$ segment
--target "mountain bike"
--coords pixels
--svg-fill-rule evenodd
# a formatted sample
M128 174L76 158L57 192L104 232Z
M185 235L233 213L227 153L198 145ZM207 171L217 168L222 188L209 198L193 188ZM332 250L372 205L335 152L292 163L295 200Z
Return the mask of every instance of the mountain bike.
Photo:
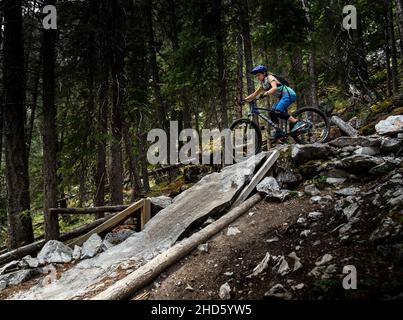
M281 129L284 133L280 140L285 143L290 137L298 144L304 144L323 143L327 141L329 137L330 127L330 121L324 112L314 107L305 107L298 110L291 114L295 118L301 121L305 122L305 126L295 132L292 132L294 124L288 123L285 126L285 130ZM235 139L234 146L237 148L246 148L253 142L255 145L255 154L262 152L263 137L262 130L258 123L253 120L253 116L256 115L267 123L269 127L275 128L276 130L280 129L279 124L274 123L269 117L264 115L261 111L272 112L272 109L268 108L259 108L257 104L257 100L261 100L265 97L261 97L249 103L249 111L246 118L242 118L234 121L230 128L234 132L240 132L242 137L241 139ZM269 134L266 140L270 140ZM247 102L243 101L243 105Z

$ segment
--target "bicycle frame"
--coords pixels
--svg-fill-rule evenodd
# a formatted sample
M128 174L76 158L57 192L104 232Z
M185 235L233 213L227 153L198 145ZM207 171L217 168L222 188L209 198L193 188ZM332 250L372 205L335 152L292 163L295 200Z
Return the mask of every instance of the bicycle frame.
M258 108L256 102L251 102L249 105L249 113L248 111L247 116L249 119L254 115L256 115L261 118L265 121L271 126L277 129L279 126L270 119L260 112L261 111L269 112L273 109L262 108Z

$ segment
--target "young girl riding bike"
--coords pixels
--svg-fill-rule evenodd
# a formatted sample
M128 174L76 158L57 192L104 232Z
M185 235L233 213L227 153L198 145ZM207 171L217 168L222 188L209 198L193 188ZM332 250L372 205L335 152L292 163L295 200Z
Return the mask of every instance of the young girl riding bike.
M288 114L288 109L296 100L297 96L294 90L288 86L282 83L274 76L270 74L265 66L259 65L250 72L254 74L260 83L259 88L253 93L244 99L248 102L255 100L263 91L263 96L269 96L275 94L280 99L273 107L269 115L274 123L279 124L279 118L283 119L294 125L291 131L293 133L303 128L307 124L304 122L296 119ZM274 138L278 139L287 135L282 129L278 128L276 131Z

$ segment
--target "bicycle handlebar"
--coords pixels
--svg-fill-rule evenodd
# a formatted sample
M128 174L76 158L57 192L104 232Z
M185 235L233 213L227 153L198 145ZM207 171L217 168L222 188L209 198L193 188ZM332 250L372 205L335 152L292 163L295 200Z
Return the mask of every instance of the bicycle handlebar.
M257 98L249 102L243 99L241 100L241 104L252 103L256 102L265 98L265 95L261 94L263 95L261 95Z

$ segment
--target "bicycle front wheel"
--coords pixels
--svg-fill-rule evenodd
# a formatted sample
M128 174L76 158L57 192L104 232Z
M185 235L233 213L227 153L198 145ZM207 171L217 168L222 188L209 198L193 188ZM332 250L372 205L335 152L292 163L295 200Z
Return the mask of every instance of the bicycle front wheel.
M255 154L261 153L262 143L262 135L261 131L259 127L255 122L248 119L239 119L232 124L230 128L233 133L233 143L234 149L238 152L242 152L245 157L250 151L250 149L254 147Z
M320 110L311 106L306 108L302 108L296 111L292 116L300 121L302 121L306 124L299 131L290 134L298 144L303 144L324 143L328 141L330 130L330 123L326 115ZM290 124L290 130L292 133L293 124Z

